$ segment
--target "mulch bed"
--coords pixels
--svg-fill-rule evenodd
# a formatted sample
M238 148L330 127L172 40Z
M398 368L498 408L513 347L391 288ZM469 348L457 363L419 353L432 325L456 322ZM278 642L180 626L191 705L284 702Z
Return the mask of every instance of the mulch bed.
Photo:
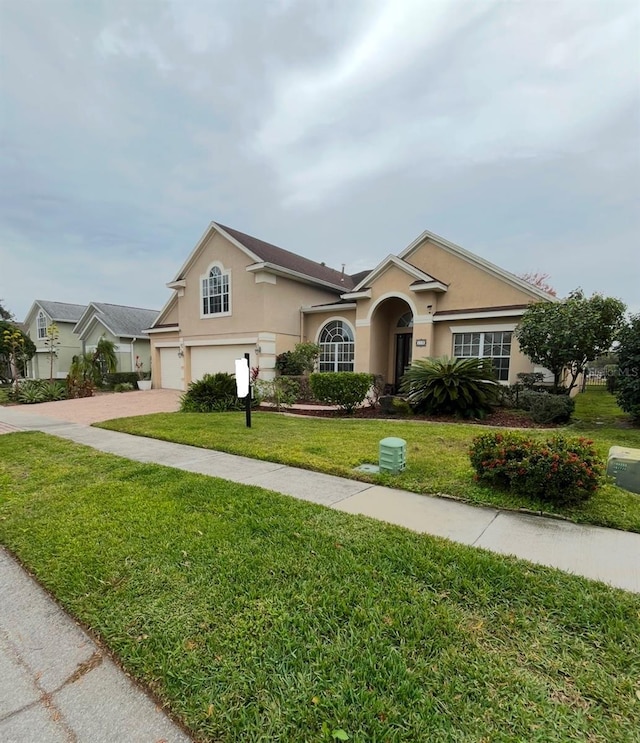
M291 414L315 417L342 419L370 419L424 421L447 423L463 423L487 426L511 428L557 428L557 424L542 424L533 422L525 413L504 409L498 410L488 415L483 419L465 419L453 416L415 415L408 417L384 414L379 407L368 407L355 410L352 414L347 414L341 411L316 409L295 409L288 411L282 410ZM259 406L259 412L278 412L276 408Z

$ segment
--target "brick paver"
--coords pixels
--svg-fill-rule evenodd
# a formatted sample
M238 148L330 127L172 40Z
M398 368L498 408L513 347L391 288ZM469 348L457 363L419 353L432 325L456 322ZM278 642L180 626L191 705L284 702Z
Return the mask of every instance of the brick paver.
M122 417L138 416L158 412L174 412L178 410L180 398L183 393L179 390L161 389L155 389L147 391L134 391L122 393L99 393L92 397L20 406L20 412L29 413L74 423L89 425L96 422Z

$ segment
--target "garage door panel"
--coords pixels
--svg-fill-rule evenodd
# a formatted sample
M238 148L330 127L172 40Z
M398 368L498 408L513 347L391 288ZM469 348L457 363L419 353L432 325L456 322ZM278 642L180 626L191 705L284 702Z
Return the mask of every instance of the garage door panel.
M202 378L206 374L214 374L218 372L225 372L231 374L235 374L235 360L241 358L252 349L253 344L249 345L218 346L212 347L195 347L191 348L191 380L195 381Z
M182 375L182 366L180 357L178 357L178 348L160 348L160 387L166 389L176 389L180 390L184 389Z

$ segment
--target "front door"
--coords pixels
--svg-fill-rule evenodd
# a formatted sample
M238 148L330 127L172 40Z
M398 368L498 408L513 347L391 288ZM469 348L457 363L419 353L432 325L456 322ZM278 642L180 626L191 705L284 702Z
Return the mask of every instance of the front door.
M395 335L396 341L395 366L395 391L398 393L400 381L405 372L406 368L411 364L412 352L412 333L399 333Z

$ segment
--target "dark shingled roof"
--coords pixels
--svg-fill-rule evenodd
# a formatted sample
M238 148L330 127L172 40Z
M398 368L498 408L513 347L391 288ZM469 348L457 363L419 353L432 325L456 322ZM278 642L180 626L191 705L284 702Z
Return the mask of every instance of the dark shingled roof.
M352 276L326 266L238 231L219 223L220 227L246 248L259 257L261 261L272 264L304 275L310 278L328 283L344 291L350 291L356 285Z
M47 314L55 322L70 322L77 323L83 313L86 309L87 305L83 305L43 300L36 300L36 302Z
M145 330L149 329L159 314L157 310L145 309L104 303L92 302L91 306L97 310L96 314L115 335L121 337L137 337L146 336Z

